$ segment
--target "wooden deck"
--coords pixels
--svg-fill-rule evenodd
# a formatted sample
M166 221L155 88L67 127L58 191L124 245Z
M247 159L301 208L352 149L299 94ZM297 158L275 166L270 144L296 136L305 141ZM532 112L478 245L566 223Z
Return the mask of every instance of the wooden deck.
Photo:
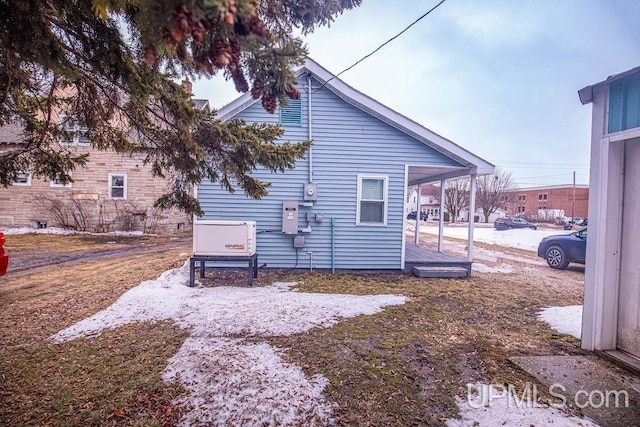
M422 246L417 245L406 241L405 248L405 272L409 273L412 272L414 267L461 267L466 269L469 275L471 272L471 263L465 258L439 252L437 250Z

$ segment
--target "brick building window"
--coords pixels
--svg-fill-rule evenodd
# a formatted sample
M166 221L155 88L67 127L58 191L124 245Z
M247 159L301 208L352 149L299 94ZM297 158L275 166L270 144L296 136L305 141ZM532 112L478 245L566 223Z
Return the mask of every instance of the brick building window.
M109 174L109 199L126 199L126 190L127 176L124 174Z
M50 181L50 187L71 188L73 183L69 182L66 184L62 184L59 178L57 176L55 179Z
M22 171L17 173L16 177L14 180L12 185L17 186L31 186L32 174L29 172Z
M60 123L67 135L62 138L61 142L65 144L72 144L89 145L90 141L88 137L88 127L79 122L79 121L64 115L60 115Z

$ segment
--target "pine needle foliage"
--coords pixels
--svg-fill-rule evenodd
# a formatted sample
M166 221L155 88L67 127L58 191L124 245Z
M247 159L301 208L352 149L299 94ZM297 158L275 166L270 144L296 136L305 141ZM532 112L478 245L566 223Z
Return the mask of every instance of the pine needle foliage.
M310 142L273 144L283 133L279 126L251 125L238 121L221 123L210 113L196 109L179 80L211 77L219 73L232 80L238 92L250 92L272 114L280 104L301 96L295 86L294 67L301 64L307 52L300 39L292 34L297 27L305 34L320 25L329 25L337 15L360 4L361 0L144 0L7 0L0 2L0 126L15 126L18 140L14 150L0 152L0 185L10 186L21 171L29 171L36 177L57 179L64 184L72 181L71 171L87 164L90 156L60 141L70 141L81 128L93 148L124 153L143 153L154 174L169 179L173 184L170 192L160 198L155 205L165 208L176 207L191 213L202 214L200 206L190 193L189 188L205 179L219 181L229 192L238 186L251 197L264 197L269 184L252 178L249 174L260 165L277 173L292 168L310 146Z

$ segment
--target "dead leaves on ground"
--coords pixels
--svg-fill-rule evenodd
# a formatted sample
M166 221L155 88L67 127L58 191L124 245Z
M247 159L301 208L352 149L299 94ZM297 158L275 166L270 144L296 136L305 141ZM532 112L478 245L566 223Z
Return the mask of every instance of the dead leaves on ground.
M14 347L3 351L0 366L2 381L0 385L0 419L5 426L44 425L131 425L135 422L141 425L153 425L164 426L175 425L182 415L182 408L171 405L171 400L184 392L180 385L166 385L161 378L167 359L174 355L186 337L186 332L179 330L169 322L154 323L138 323L103 332L100 336L90 339L81 338L65 343Z

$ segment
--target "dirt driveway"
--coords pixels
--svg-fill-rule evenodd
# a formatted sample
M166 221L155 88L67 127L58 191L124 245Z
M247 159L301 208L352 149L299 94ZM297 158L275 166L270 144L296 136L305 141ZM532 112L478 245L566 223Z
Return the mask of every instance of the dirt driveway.
M20 236L11 236L6 248L11 252L11 267L9 271L9 277L34 273L41 270L75 265L95 261L122 257L146 255L150 256L173 249L191 250L191 237L162 237L150 236L76 235L72 236L27 234Z

